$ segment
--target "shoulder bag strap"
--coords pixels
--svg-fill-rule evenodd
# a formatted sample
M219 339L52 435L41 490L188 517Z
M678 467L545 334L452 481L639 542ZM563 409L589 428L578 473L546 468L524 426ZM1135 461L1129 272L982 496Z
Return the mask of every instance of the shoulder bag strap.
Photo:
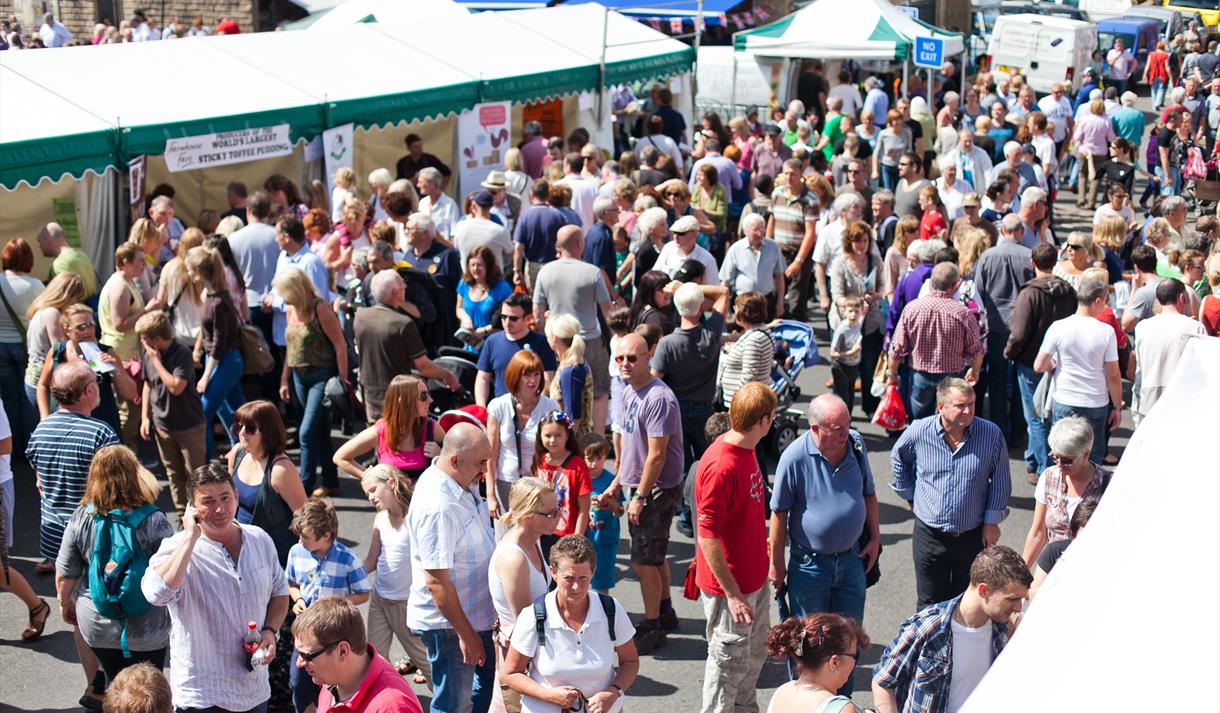
M510 394L510 403L512 407L512 421L518 462L517 475L520 476L523 465L522 439L520 427L518 423L519 416L518 415L516 401L515 397Z
M23 325L23 321L18 316L4 292L3 285L4 280L0 280L0 301L2 301L19 334L22 345L24 350L28 349L27 342L26 331L28 324Z
M616 609L615 600L609 595L598 592L598 597L606 617L609 631L609 639L613 645L616 629Z

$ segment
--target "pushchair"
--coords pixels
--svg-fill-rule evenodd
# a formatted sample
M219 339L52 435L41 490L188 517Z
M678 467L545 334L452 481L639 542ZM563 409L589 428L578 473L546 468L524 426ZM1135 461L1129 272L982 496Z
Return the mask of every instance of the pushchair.
M767 448L776 459L796 439L804 414L792 406L802 393L796 381L803 370L819 362L819 355L812 326L807 323L783 319L769 331L775 345L776 359L772 374L774 391L778 401L775 419L771 430L766 439Z

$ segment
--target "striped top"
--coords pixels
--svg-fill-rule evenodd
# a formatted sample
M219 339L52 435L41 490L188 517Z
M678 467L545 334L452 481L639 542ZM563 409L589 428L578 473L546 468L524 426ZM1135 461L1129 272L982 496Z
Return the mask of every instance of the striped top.
M170 589L155 568L172 557L187 535L182 531L165 540L150 561L140 586L149 603L169 608L172 623L170 643L170 682L175 705L184 708L216 707L234 711L249 710L270 699L268 667L258 665L253 672L246 669L242 648L247 622L254 621L261 629L272 597L288 597L287 581L272 540L261 528L239 524L244 537L236 564L222 544L201 535L195 543L183 582L177 591Z
M958 533L969 531L983 524L997 524L1007 517L1011 485L1009 463L1004 435L995 424L977 417L972 420L956 450L951 450L944 439L945 431L939 413L913 422L897 441L891 453L893 476L891 487L903 499L912 502L915 516L930 527L947 532Z
M755 381L771 386L775 357L775 348L774 341L765 327L748 329L720 359L720 369L719 382L722 392L723 404L727 406L737 391L746 383Z
M42 556L53 560L57 558L64 530L70 517L83 498L89 466L94 455L101 447L119 443L116 433L109 425L100 420L61 409L39 423L31 437L26 450L26 457L38 475L42 489L41 505L40 550Z

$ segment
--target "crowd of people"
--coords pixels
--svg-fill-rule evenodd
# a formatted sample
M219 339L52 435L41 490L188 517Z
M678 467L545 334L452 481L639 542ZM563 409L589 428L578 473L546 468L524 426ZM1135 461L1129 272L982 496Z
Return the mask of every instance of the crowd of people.
M1104 494L1116 456L1106 445L1128 407L1138 423L1158 401L1191 334L1215 336L1220 312L1220 218L1180 195L1190 147L1212 156L1219 113L1220 77L1205 102L1193 76L1174 90L1149 139L1133 94L1085 86L1074 110L1065 85L1038 101L1021 79L981 75L966 91L891 97L884 82L845 70L830 89L815 65L800 85L811 94L769 117L705 115L689 128L664 85L650 88L642 121L599 148L584 129L553 138L529 121L502 166L457 201L446 192L452 171L410 133L403 159L360 180L349 168L304 189L276 174L259 189L230 183L226 205L201 211L190 226L174 210L172 186L156 186L106 277L54 222L34 242L52 266L46 284L33 274L34 246L16 237L2 251L0 492L9 540L14 502L8 452L29 462L40 494L39 572L54 573L61 618L72 626L87 685L82 705L123 711L134 684L164 699L157 672L170 659L168 690L176 710L420 710L406 676L431 690L433 711L485 711L498 696L509 711L619 711L641 665L678 628L669 544L674 528L697 543L683 593L703 605L708 643L703 711L757 710L757 678L768 655L788 661L793 680L776 691L769 710L851 711L857 661L870 640L862 620L882 549L876 481L855 418L871 418L885 390L897 389L910 422L890 435L891 489L911 505L916 611L884 650L871 682L878 711L956 711L1012 634L1020 610ZM832 377L809 403L808 430L776 453L771 436L781 405L772 382L793 359L776 329L785 319L824 328ZM1008 450L1021 444L1037 507L1021 553L998 544L1012 492ZM376 515L364 555L338 540L341 473L357 478ZM24 640L39 638L52 611L0 551L0 583L30 608ZM633 618L614 597L622 517L644 609ZM1065 231L1052 213L1057 192L1071 190L1094 215L1091 230ZM161 512L153 470L164 474L175 513ZM1150 174L1151 206L1133 200L1136 173ZM1133 163L1152 141L1148 172ZM395 638L408 655L387 662ZM352 436L335 449L335 426ZM776 596L784 619L770 626Z
M116 25L108 17L95 24L89 37L77 37L50 11L43 13L35 19L31 26L23 26L17 16L11 14L0 20L0 50L18 50L142 42L217 35L240 34L241 30L237 20L222 15L214 27L205 23L201 15L187 21L176 15L159 28L143 9L135 9L127 19L123 19Z

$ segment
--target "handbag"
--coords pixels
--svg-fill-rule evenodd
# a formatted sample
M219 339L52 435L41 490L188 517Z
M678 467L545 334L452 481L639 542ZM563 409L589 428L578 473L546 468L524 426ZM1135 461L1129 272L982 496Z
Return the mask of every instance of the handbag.
M881 577L880 560L883 547L879 541L877 556L872 568L865 571L866 588L870 588L879 582ZM865 468L863 447L857 437L849 434L849 440L851 444L851 448L857 460L859 468L863 474ZM871 541L866 523L857 542L858 549L862 552L869 545Z
M1035 416L1044 421L1051 421L1052 401L1051 395L1052 389L1052 373L1044 373L1035 390L1032 401L1032 405Z
M248 324L243 324L240 329L240 350L243 361L243 375L259 375L269 372L274 366L274 358L261 331L252 325Z
M870 390L872 396L879 399L884 395L888 382L889 358L887 352L882 352L878 360L873 376L872 384Z

